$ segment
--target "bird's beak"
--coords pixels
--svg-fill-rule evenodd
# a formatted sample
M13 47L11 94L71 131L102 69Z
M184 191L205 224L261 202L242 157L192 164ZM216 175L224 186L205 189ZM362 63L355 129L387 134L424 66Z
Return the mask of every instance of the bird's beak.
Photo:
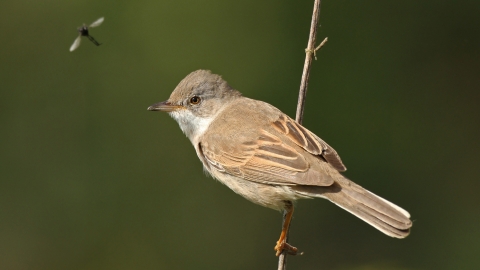
M164 101L162 102L156 103L148 107L147 110L152 111L157 111L170 112L178 110L183 108L183 106L178 105L174 105L172 104L168 101Z

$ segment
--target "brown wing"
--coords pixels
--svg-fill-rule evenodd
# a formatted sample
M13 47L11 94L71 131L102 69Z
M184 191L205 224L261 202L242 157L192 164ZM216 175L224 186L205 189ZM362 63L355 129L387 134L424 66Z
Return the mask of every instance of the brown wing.
M292 141L296 144L312 154L317 156L321 156L331 165L338 171L345 171L346 169L339 156L335 150L325 142L317 136L287 116L281 115L278 120L273 123L276 130L284 134Z
M312 159L310 160L302 155L305 154L301 148L285 143L276 135L265 130L261 130L257 135L255 141L243 141L238 138L252 138L241 134L226 140L222 135L216 134L208 140L203 140L199 146L200 152L207 164L218 171L237 176L250 181L270 184L293 185L304 185L329 186L334 183L334 178L330 175L327 163ZM207 144L206 141L211 143Z

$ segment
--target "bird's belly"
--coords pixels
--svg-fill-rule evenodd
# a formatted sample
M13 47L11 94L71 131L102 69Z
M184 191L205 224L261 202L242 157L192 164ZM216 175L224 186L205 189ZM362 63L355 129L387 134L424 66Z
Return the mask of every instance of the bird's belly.
M242 179L238 177L219 172L215 172L210 174L218 180L227 186L236 193L240 195L254 203L259 204L259 205L277 210L284 210L286 201L294 201L300 197L286 185L271 185L254 182Z

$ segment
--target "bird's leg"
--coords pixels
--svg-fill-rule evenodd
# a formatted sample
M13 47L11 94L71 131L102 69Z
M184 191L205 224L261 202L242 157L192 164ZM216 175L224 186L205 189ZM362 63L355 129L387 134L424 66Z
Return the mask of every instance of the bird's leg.
M294 209L293 205L289 202L288 202L285 209L283 214L284 216L284 220L280 237L274 249L276 252L276 256L278 256L285 250L291 255L296 255L298 250L297 248L292 246L286 242L287 240L287 235L292 217Z

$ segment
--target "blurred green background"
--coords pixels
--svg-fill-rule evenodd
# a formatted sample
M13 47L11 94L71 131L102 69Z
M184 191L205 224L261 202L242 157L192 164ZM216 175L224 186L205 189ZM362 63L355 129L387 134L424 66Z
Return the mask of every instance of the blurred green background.
M167 99L178 82L191 71L202 68L219 74L246 96L267 101L294 117L313 5L313 1L213 1L23 1L3 0L0 4L0 228L0 269L277 269L273 248L281 229L281 214L250 203L216 181L206 176L191 144L168 114L147 112L146 108L153 103ZM480 1L331 1L323 1L318 38L330 37L312 68L304 124L336 149L349 169L345 174L361 185L403 207L411 213L414 224L411 235L403 240L389 238L345 211L324 200L306 200L298 202L291 231L291 243L306 253L302 256L289 257L289 269L480 269L479 123L480 45ZM73 54L68 50L77 35L76 28L105 15L105 23L89 32L104 45L97 47L85 39Z

